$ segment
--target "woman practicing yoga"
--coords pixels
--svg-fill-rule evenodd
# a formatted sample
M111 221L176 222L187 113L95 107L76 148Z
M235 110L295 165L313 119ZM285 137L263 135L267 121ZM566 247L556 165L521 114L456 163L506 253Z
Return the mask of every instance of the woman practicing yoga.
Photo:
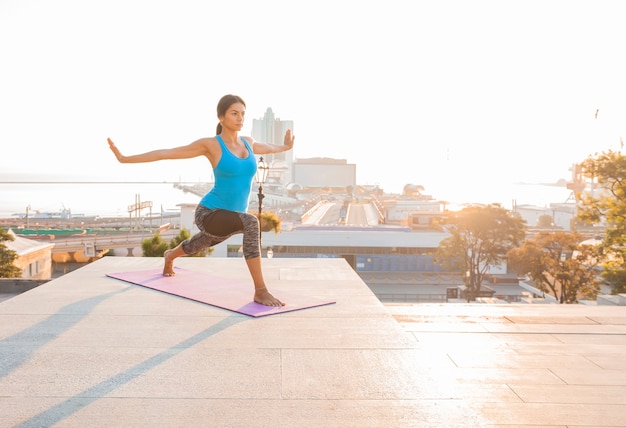
M125 157L109 137L108 141L110 148L120 163L139 163L170 159L184 159L205 156L212 165L215 178L214 186L200 201L195 213L195 224L200 229L199 233L184 241L175 248L165 252L163 276L175 276L173 265L177 257L193 254L203 249L211 247L238 233L243 233L243 253L254 284L254 301L267 306L285 306L282 302L271 294L265 284L261 267L259 221L255 215L247 212L249 197L253 178L257 168L256 154L260 155L283 152L292 149L295 138L288 129L284 137L284 146L257 142L253 138L239 136L239 131L243 128L246 107L245 102L237 95L225 95L219 102L217 108L218 123L215 137L201 138L187 145L168 149L162 149Z

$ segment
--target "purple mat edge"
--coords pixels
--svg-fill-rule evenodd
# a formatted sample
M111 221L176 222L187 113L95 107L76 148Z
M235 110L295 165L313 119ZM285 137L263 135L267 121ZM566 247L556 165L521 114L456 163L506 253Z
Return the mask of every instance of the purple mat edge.
M322 301L318 303L308 304L306 306L290 307L288 305L284 307L275 307L265 306L252 301L246 305L254 305L260 307L260 312L248 312L238 309L201 300L160 289L136 282L126 278L120 277L119 275L143 272L149 273L156 271L153 269L142 271L134 271L110 273L105 274L107 277L152 290L181 298L225 310L256 318L284 313L293 312L318 307L336 304L336 301ZM187 271L195 273L201 273L185 269L179 269L182 271Z

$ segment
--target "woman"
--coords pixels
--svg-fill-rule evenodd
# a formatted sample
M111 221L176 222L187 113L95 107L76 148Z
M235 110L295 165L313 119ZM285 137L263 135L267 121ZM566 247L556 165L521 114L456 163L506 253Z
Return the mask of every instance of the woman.
M285 306L282 302L270 293L265 284L261 268L261 260L259 222L255 215L247 213L247 208L252 181L256 171L257 163L254 154L258 155L282 152L292 149L295 137L287 129L284 139L284 146L256 142L250 137L239 137L239 132L243 127L246 107L245 103L240 97L233 95L225 95L219 102L217 108L218 123L215 137L202 138L187 145L174 148L157 150L130 156L124 156L109 137L108 144L120 163L139 163L170 159L184 159L205 156L212 165L215 178L214 186L201 200L195 212L195 222L200 232L172 249L165 252L163 276L175 276L173 265L177 257L193 254L201 250L215 245L238 233L243 233L243 253L254 284L254 301L267 306Z

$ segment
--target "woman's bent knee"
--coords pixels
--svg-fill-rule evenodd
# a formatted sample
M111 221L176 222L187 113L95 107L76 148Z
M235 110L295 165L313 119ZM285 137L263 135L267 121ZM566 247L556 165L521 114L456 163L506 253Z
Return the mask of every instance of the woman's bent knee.
M247 213L243 213L240 215L243 225L243 248L244 258L248 260L256 257L260 257L261 252L260 249L260 231L259 222L256 216Z

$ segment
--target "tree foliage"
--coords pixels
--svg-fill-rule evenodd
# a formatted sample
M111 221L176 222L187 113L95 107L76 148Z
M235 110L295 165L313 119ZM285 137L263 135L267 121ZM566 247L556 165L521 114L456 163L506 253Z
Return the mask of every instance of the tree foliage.
M183 228L178 235L173 238L172 239L169 244L169 248L173 249L173 248L177 247L180 243L191 237L190 232L185 228ZM213 251L213 247L211 247L189 256L194 257L205 257Z
M170 248L172 249L179 245L182 242L187 239L189 239L190 235L189 231L185 228L183 228L179 233L179 234L170 240L169 247Z
M261 231L267 232L273 230L276 234L280 232L281 228L281 220L276 213L267 211L266 212L261 213L260 217L257 213L257 218L259 218L260 225Z
M596 251L594 245L580 245L581 238L578 234L561 231L556 232L541 232L518 248L512 250L507 254L509 268L519 274L528 275L541 291L551 294L561 303L575 303L581 298L594 299L599 291L598 273L595 268L597 264Z
M581 201L577 218L584 222L594 224L605 222L606 226L603 242L598 248L602 256L605 270L603 274L605 280L611 284L614 293L622 293L626 291L626 157L619 152L609 151L589 157L581 164L583 176L591 181L595 189L594 193L588 191L578 196Z
M185 240L190 238L190 232L185 228L183 228L178 235L170 240L169 244L164 240L158 232L150 238L143 241L142 245L143 257L163 257L165 252L169 249L173 249ZM188 256L195 257L205 257L214 249L208 248Z
M0 227L0 278L18 278L22 276L22 272L20 268L14 265L14 261L18 258L18 254L14 251L8 248L5 243L7 241L13 241L14 239L13 235L4 229Z
M168 245L162 238L158 232L150 238L142 241L142 249L144 257L163 257L164 253L168 249Z
M436 260L446 267L460 270L464 275L464 282L467 289L467 301L474 300L490 267L501 264L504 260L508 251L519 245L525 235L525 222L517 215L497 205L469 206L457 212L448 212L449 216L444 221L444 227L452 234L440 243L435 255Z

